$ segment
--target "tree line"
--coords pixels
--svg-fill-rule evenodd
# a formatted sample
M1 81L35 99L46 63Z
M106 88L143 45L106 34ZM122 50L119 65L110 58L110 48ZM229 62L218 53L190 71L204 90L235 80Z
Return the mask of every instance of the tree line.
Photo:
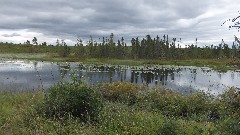
M197 37L196 39L196 43L194 44L182 46L180 45L181 41L181 37L178 42L176 38L169 39L169 35L163 35L161 39L159 36L153 38L149 35L147 35L141 39L138 38L140 37L132 38L130 44L127 45L123 37L118 40L114 40L114 35L112 32L109 37L105 37L99 38L99 42L95 41L91 35L89 40L85 45L81 39L77 39L75 46L68 46L64 40L56 40L56 46L52 46L57 48L59 56L66 57L70 55L81 58L110 58L141 59L186 59L209 58L225 58L223 57L230 58L234 57L240 58L240 43L239 39L235 36L235 40L231 46L225 43L223 39L217 46L212 45L208 46L198 47L197 44ZM23 44L31 45L36 47L44 46L42 47L48 47L46 42L39 44L36 37L34 37L31 44L29 40Z
M209 46L197 47L197 37L196 40L196 44L186 45L182 48L176 38L169 40L168 35L163 35L163 38L157 37L153 38L149 35L141 39L137 38L132 38L130 45L126 44L123 37L115 42L113 33L111 33L109 38L103 37L99 43L93 40L92 36L85 46L83 45L82 40L78 39L74 49L74 55L78 57L97 58L120 58L143 59L171 59L204 58L221 58L225 57L227 58L236 57L240 57L240 43L237 37L235 35L235 40L231 47L222 40L218 46L213 45ZM181 43L181 37L180 40Z

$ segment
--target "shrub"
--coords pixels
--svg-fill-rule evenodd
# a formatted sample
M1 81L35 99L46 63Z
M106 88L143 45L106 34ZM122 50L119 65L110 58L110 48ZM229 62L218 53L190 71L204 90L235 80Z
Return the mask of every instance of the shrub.
M158 110L162 112L164 114L168 116L178 116L187 117L195 115L203 115L207 114L207 113L211 107L211 99L209 95L203 92L197 92L190 95L183 95L180 93L169 89L161 88L155 88L146 93L144 98L140 100L142 100L142 102L145 102L145 106L150 106L151 111L152 110Z
M223 108L226 113L226 115L232 115L234 114L240 116L240 91L234 88L230 88L230 89L224 92L220 97L220 100L222 104L223 102L223 107L225 108Z
M54 86L49 89L48 94L47 92L45 96L44 105L45 115L48 117L53 117L62 118L71 115L75 117L79 117L83 122L92 121L96 121L103 105L101 93L98 91L94 89L82 84L83 83L78 81L74 81L70 83L68 82L61 82Z
M188 113L193 114L199 115L200 114L205 114L209 111L211 104L210 96L204 92L196 92L192 94L186 97L185 97L187 101L188 111Z
M218 120L222 118L221 111L222 104L221 103L218 99L214 99L213 102L212 100L210 105L209 103L209 107L207 115L208 119L209 120L213 120L214 121Z
M163 125L163 126L160 131L160 134L165 135L177 135L178 133L178 128L177 130L178 127L177 122L173 120L169 119L166 119Z
M240 118L234 118L228 117L224 119L223 119L218 126L219 130L223 133L221 134L234 134L239 135L240 133Z
M125 82L116 82L112 83L104 83L100 84L97 86L98 88L102 93L104 97L105 98L110 101L118 101L130 104L131 105L135 103L137 99L137 94L141 91L141 87L137 85L131 83Z
M162 88L156 88L158 89L153 89L148 92L142 100L144 103L145 101L146 106L150 106L150 109L153 110L158 110L162 112L164 114L170 116L180 116L184 115L183 112L184 114L187 110L185 100L183 96L179 93L168 89Z

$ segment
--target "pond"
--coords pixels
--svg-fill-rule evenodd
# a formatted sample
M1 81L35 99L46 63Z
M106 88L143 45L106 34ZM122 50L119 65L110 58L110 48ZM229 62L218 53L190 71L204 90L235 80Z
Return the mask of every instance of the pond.
M130 82L142 85L147 85L150 87L161 86L172 89L177 90L183 93L186 93L197 90L209 91L210 93L217 94L222 93L226 89L230 87L235 87L240 88L240 70L233 71L221 72L215 71L207 67L181 66L157 65L145 66L109 65L83 65L79 63L63 63L43 62L21 61L4 61L0 62L0 90L27 91L34 91L40 89L47 90L49 87L63 79L64 80L70 80L70 74L74 72L76 76L83 79L91 85L95 85L101 82L114 82L121 81Z

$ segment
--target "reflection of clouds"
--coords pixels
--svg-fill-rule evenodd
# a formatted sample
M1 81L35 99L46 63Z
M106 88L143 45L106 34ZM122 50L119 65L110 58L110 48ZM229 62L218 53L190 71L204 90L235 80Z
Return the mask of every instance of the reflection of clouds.
M21 71L23 72L34 71L34 67L33 69L34 65L33 62L19 61L4 61L6 62L1 62L0 65L0 71L4 72L9 71Z
M219 84L221 84L227 87L231 87L234 86L240 88L240 75L239 77L240 73L235 72L234 74L232 71L228 71L228 72L223 74L221 80L220 79Z
M0 62L0 72L14 71L25 72L40 70L42 71L45 70L45 71L50 70L54 70L52 69L56 70L57 65L53 63L49 62L38 62L26 61L22 61L19 60L15 61L8 61Z
M181 86L189 86L190 80L188 78L184 78L180 77L181 78L176 78L178 79L174 81L175 84Z
M186 76L183 76L181 77L176 80L173 81L175 82L171 82L177 86L190 89L195 89L199 90L197 89L204 90L208 90L208 86L204 85L200 84L202 83L195 82L192 80L193 79Z
M2 89L21 90L36 90L42 88L46 89L50 87L52 85L60 80L59 73L58 68L57 70L57 65L49 62L39 62L19 61L6 61L0 63L0 72L1 76L0 77L1 87Z
M168 80L168 82L166 85L166 87L171 87L181 89L181 88L188 89L192 89L201 90L209 92L213 94L217 94L221 93L226 89L233 86L238 87L239 87L240 83L239 84L240 80L239 73L234 72L234 78L233 75L233 71L230 71L225 73L221 73L211 70L208 69L206 73L202 68L194 69L193 69L186 67L181 70L180 74L176 74L175 80L172 82Z

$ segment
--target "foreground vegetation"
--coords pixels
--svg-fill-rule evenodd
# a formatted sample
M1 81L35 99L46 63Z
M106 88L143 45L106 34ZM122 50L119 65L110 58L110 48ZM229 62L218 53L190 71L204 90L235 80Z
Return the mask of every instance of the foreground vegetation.
M173 90L166 89L159 87L150 89L146 87L124 82L108 83L99 84L93 88L88 86L82 82L73 78L71 82L60 83L50 88L47 93L42 91L34 92L0 92L0 134L152 134L220 134L240 134L240 91L232 88L217 97L211 95L203 92L195 92L190 95L183 95Z

